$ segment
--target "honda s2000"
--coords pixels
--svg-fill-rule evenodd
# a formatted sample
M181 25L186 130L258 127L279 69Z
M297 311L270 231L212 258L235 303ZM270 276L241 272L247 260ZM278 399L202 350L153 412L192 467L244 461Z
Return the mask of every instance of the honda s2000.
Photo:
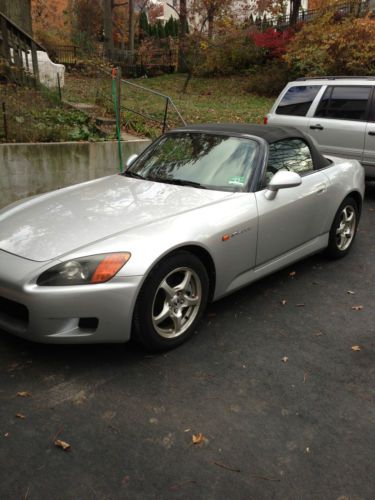
M174 347L187 339L193 332L208 302L222 297L262 277L309 255L325 249L334 258L345 256L353 244L361 211L364 191L364 169L357 161L322 156L308 137L294 128L250 125L198 125L170 131L159 138L137 158L129 158L125 173L80 184L18 202L0 211L0 329L31 340L58 343L126 342L132 337L148 349L155 351Z

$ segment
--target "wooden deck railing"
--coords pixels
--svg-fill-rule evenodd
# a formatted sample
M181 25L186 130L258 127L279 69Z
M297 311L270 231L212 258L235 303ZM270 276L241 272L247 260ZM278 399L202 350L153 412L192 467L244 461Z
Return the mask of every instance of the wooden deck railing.
M36 42L33 38L2 13L0 11L0 53L3 59L8 63L8 67L15 69L12 73L18 81L23 81L26 75L28 77L32 76L35 81L39 81L38 61L37 56L37 50L45 50L41 45Z

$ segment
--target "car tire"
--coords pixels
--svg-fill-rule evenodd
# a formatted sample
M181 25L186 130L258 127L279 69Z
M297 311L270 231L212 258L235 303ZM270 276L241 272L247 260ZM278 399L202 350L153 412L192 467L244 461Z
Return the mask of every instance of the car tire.
M164 259L153 268L143 285L136 303L133 321L133 338L149 351L156 352L171 349L186 341L193 333L207 304L209 293L209 280L207 270L198 257L188 251L178 251Z
M351 197L347 197L340 206L336 214L330 231L327 252L330 257L335 259L344 257L350 251L356 235L359 219L359 212L357 202Z

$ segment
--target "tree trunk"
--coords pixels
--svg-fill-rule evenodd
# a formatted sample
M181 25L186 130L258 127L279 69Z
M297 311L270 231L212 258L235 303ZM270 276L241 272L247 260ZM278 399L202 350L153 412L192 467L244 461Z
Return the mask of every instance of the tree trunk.
M129 47L128 47L130 52L129 63L133 65L134 44L135 33L134 18L134 0L128 0L129 12Z
M301 6L301 0L290 0L290 25L291 27L295 27L297 23L298 19L299 10Z
M103 0L103 14L104 36L104 42L105 52L108 57L111 58L113 53L114 46L113 39L113 34L112 11L112 0Z
M179 29L179 54L178 67L178 71L185 72L187 69L186 59L184 54L185 46L186 31L187 19L187 0L180 0L180 5L179 20L180 24Z
M208 38L211 40L213 37L214 19L215 9L214 7L210 7L208 10L207 14L208 30Z

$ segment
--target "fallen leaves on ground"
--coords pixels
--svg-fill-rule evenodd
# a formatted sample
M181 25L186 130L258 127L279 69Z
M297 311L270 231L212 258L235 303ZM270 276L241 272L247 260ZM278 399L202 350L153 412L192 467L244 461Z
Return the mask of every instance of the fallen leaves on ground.
M23 398L31 397L31 393L30 393L27 391L19 391L21 392L17 392L17 396L20 397L25 397Z
M285 355L282 359L283 362L286 363L288 362L288 357L286 356Z
M216 461L213 461L212 463L217 466L230 471L240 473L241 471L240 469L234 468L221 463Z
M358 345L353 345L351 348L351 350L356 352L361 351L361 347Z
M204 443L207 439L202 433L197 433L199 434L193 434L192 437L192 443L195 444L200 444Z
M54 444L55 446L60 448L65 451L66 451L70 450L71 446L70 444L62 440L58 439L57 438L54 442Z
M20 363L14 362L16 363L12 363L8 366L7 371L9 372L13 371L17 369L21 366L21 363Z
M177 490L184 486L188 484L195 484L198 482L194 480L185 480L187 481L182 481L182 482L171 485L169 489L172 490Z
M357 311L363 310L364 306L363 308L363 305L355 305L357 306L352 306L352 308L350 309Z

